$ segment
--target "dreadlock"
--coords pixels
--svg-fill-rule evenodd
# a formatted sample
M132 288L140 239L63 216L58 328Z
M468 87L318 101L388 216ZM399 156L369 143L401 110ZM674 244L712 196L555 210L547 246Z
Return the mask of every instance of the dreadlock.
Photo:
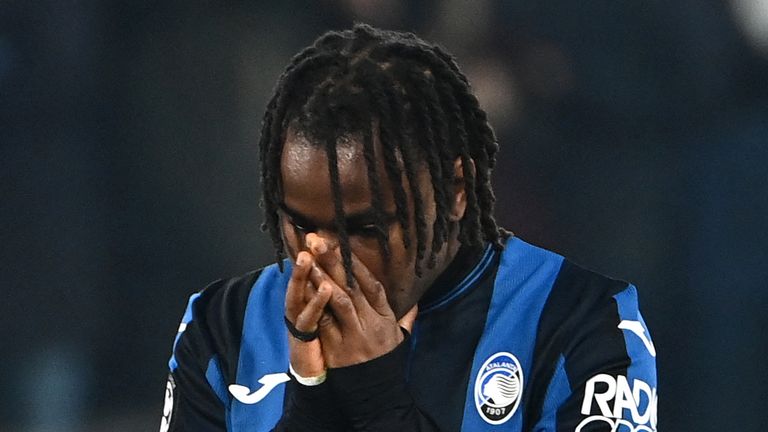
M439 47L428 43L409 33L380 30L364 24L356 24L351 30L327 32L295 56L280 77L263 119L260 143L261 178L265 219L262 229L269 232L279 264L285 257L278 212L281 201L280 161L288 127L313 138L311 142L324 147L328 160L334 202L335 222L348 282L353 280L351 273L351 254L342 201L336 149L341 137L356 135L362 138L378 241L385 257L389 257L386 221L382 204L381 181L389 181L392 187L396 208L395 216L403 231L404 246L410 249L410 232L414 229L416 240L416 275L421 276L421 263L426 254L428 237L424 198L418 188L417 175L422 167L429 169L436 207L436 216L427 267L434 267L437 253L447 241L450 233L449 214L454 183L463 180L467 198L467 208L460 225L459 240L464 245L478 245L488 241L499 250L507 232L497 226L493 213L495 198L489 182L498 146L495 135L454 58ZM380 140L386 180L377 176L373 140L375 134ZM407 196L402 177L407 179L414 208L414 226L410 226ZM463 162L463 179L455 179L453 162L458 158Z

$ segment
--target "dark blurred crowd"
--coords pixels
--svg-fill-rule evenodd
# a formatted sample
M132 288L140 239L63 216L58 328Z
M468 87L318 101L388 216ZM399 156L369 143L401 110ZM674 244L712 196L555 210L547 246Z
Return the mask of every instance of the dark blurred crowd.
M326 30L349 27L353 21L413 31L454 53L491 119L502 147L495 177L499 221L516 234L602 272L631 281L640 287L641 305L658 349L660 430L762 430L768 401L768 374L762 364L768 356L768 229L768 30L768 5L758 0L461 1L325 0L312 2L202 1L0 1L0 171L2 246L0 269L0 431L153 430L159 422L170 347L188 295L215 279L244 272L271 262L270 244L261 232L256 142L266 100L289 57Z

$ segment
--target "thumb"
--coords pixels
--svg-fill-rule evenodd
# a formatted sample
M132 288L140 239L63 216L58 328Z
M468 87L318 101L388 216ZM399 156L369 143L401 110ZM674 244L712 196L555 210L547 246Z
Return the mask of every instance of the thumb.
M413 326L417 316L418 312L418 305L414 305L398 322L399 325L404 328L410 333L412 332Z

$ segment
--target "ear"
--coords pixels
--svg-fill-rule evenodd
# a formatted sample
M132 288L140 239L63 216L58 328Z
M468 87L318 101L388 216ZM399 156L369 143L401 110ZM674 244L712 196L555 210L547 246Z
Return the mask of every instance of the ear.
M449 220L456 223L462 219L466 211L467 203L464 176L464 166L461 157L457 157L454 162L454 177L453 196L451 210L449 216ZM472 159L468 159L470 172L474 172L474 162Z

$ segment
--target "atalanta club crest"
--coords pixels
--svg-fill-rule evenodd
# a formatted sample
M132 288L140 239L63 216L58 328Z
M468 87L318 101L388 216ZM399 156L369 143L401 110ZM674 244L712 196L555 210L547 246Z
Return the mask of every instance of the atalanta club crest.
M506 352L499 352L488 358L479 370L475 384L474 392L476 407L481 417L490 424L497 425L504 423L509 420L518 408L522 394L523 386L523 373L519 362L515 356Z

